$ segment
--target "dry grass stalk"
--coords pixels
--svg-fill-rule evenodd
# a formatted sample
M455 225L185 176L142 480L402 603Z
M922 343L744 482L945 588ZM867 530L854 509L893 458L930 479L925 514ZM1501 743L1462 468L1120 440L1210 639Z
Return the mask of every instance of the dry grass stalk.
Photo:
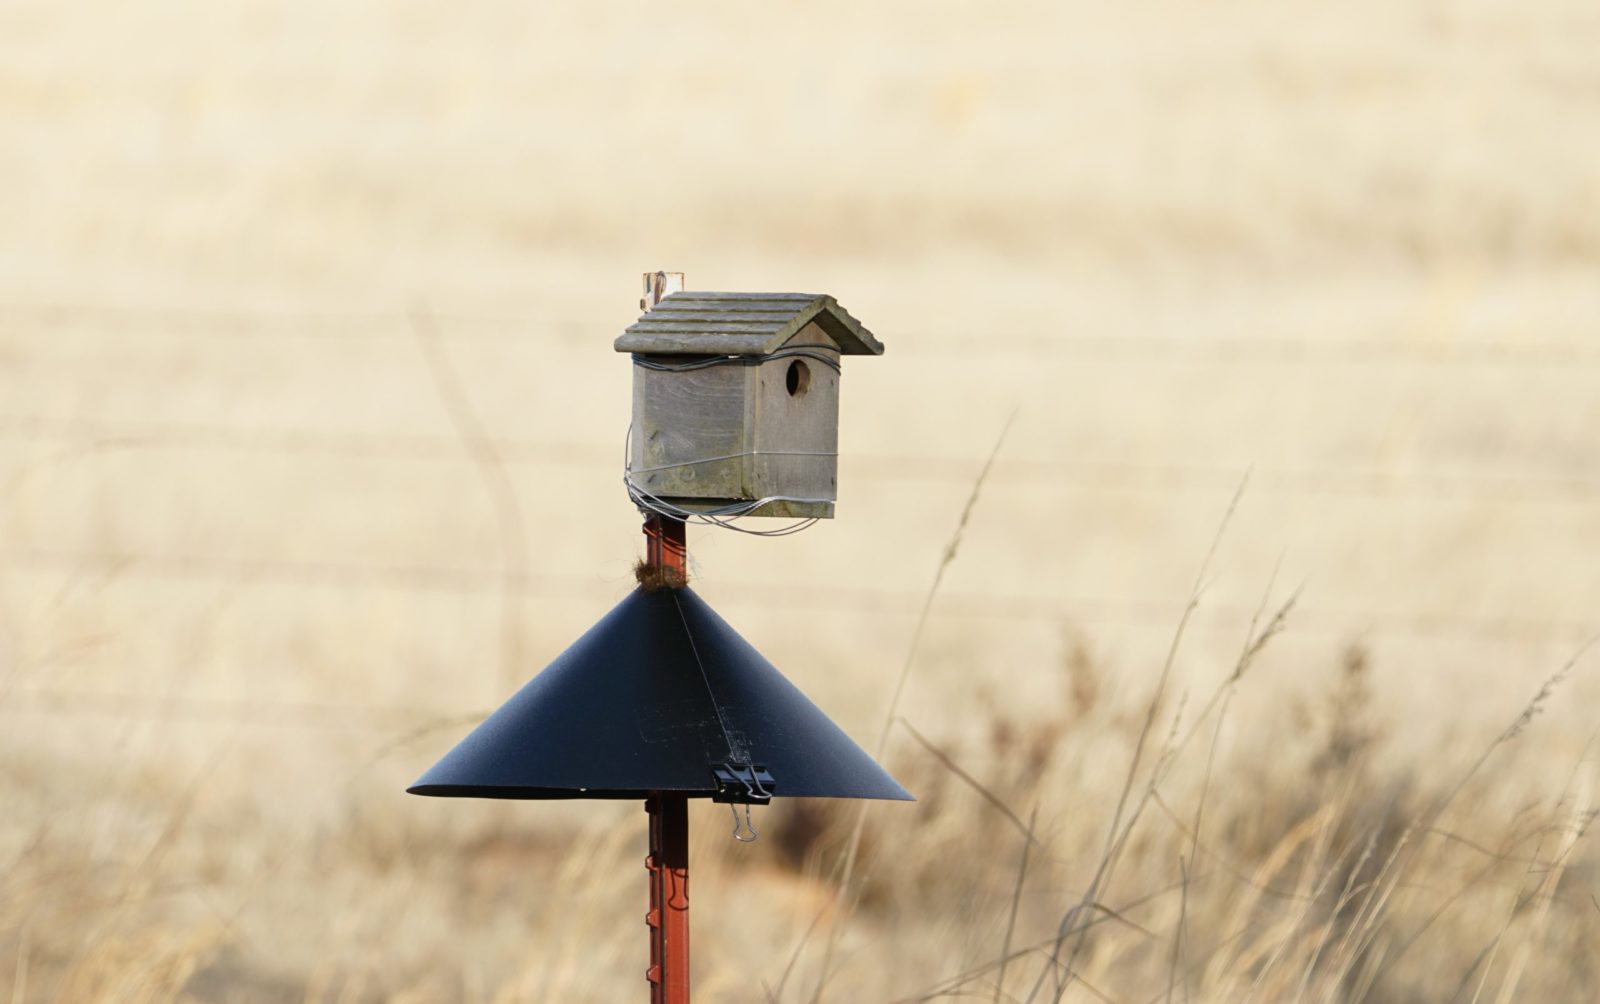
M1035 843L1034 830L1037 824L1039 806L1035 805L1030 814L1029 822L1024 830L1016 880L1002 940L998 971L995 980L993 1003L999 1004L1004 993L1006 972L1027 872L1030 851Z
M440 337L433 313L425 303L418 302L408 316L435 390L464 451L471 459L483 486L494 502L500 539L499 550L502 565L502 586L500 596L500 620L501 642L499 681L504 690L520 683L524 648L519 591L528 578L530 554L526 522L516 489L494 440L489 436L465 386Z
M947 541L919 613L906 656L896 680L875 750L875 757L882 761L894 722L899 716L899 706L916 659L934 601L938 595L946 572L956 558L967 527L985 484L997 459L1016 416L1014 410L1007 418L988 456L974 481L951 536ZM853 894L853 884L869 803L863 801L844 856L837 889L841 904L848 904ZM840 924L836 922L830 929L814 991L810 998L811 1004L821 1004L832 966ZM840 913L849 914L847 905Z
M1143 803L1136 807L1126 828L1122 827L1123 816L1139 769L1147 740L1165 695L1168 681L1191 616L1198 605L1212 561L1248 483L1248 474L1237 488L1225 511L1198 573L1193 590L1176 627L1141 726L1112 818L1105 848L1082 902L1063 915L1050 965L1040 974L1050 973L1054 979L1054 1001L1059 1002L1070 980L1062 975L1070 973L1087 936L1081 929L1063 966L1056 964L1073 920L1084 904L1095 899L1103 885L1108 883L1115 869L1116 861L1143 808ZM1040 989L1037 982L1029 996L1030 1002ZM1234 673L1235 679L1242 674L1242 668Z

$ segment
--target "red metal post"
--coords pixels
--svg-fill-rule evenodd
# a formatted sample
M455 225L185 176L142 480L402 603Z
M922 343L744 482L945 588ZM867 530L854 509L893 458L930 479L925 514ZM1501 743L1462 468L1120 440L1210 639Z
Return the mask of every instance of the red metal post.
M651 1004L690 1004L688 845L687 795L655 792L645 801L649 816L649 855L646 861L650 885L650 908L646 920L650 930L650 966L646 974L651 986ZM654 514L647 517L643 528L647 540L646 563L662 571L662 578L672 580L679 586L686 580L686 530L684 521Z
M646 920L651 930L651 957L647 977L651 984L651 1004L690 1004L689 945L688 831L687 795L655 792L645 803L650 819L650 852L646 862L650 875L650 910Z
M682 585L687 579L686 526L683 520L657 514L652 514L646 517L643 527L646 540L646 563L661 569L676 579L677 584Z

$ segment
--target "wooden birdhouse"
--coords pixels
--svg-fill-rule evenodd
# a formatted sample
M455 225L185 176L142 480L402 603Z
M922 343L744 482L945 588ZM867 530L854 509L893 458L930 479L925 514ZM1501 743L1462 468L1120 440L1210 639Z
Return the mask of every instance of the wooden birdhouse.
M672 291L674 273L646 275L646 312L615 341L615 350L633 354L634 366L629 484L637 499L686 512L720 516L833 517L837 490L839 391L842 355L882 355L883 345L830 296L822 294Z

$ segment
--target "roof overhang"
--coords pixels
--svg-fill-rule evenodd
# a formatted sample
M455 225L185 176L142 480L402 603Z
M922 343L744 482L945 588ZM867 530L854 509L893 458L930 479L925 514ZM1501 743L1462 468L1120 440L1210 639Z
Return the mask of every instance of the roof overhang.
M838 345L842 354L882 355L884 346L828 294L685 291L669 295L629 327L615 342L616 351L640 354L765 355L774 352L813 322Z

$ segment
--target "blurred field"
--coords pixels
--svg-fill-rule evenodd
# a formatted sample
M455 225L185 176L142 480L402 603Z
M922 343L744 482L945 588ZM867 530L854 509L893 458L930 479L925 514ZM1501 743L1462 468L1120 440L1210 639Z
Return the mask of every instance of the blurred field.
M1587 1001L1600 978L1594 657L1528 704L1600 627L1600 13L1589 3L1268 4L626 4L44 4L0 6L0 827L0 998L21 1002L612 1002L644 997L644 814L631 804L503 805L404 797L402 786L629 589L638 525L619 483L630 368L609 342L633 316L641 270L682 269L694 288L830 291L884 340L889 354L846 367L839 519L785 540L692 535L699 591L865 746L877 736L925 594L979 468L1009 414L1018 416L933 607L902 710L911 725L1038 833L1013 914L1022 841L1015 825L900 727L888 758L921 802L871 808L852 910L834 898L853 808L774 807L754 848L733 845L720 806L695 808L697 1000L713 1002L935 999L1054 1000L1048 941L1076 903L1065 1000ZM1178 649L1130 790L1137 815L1108 882L1092 885L1163 662L1211 539L1247 470L1251 476ZM457 382L500 459L483 466L440 392ZM1297 589L1295 607L1232 686L1241 651ZM997 961L1013 915L1015 958L996 996Z

